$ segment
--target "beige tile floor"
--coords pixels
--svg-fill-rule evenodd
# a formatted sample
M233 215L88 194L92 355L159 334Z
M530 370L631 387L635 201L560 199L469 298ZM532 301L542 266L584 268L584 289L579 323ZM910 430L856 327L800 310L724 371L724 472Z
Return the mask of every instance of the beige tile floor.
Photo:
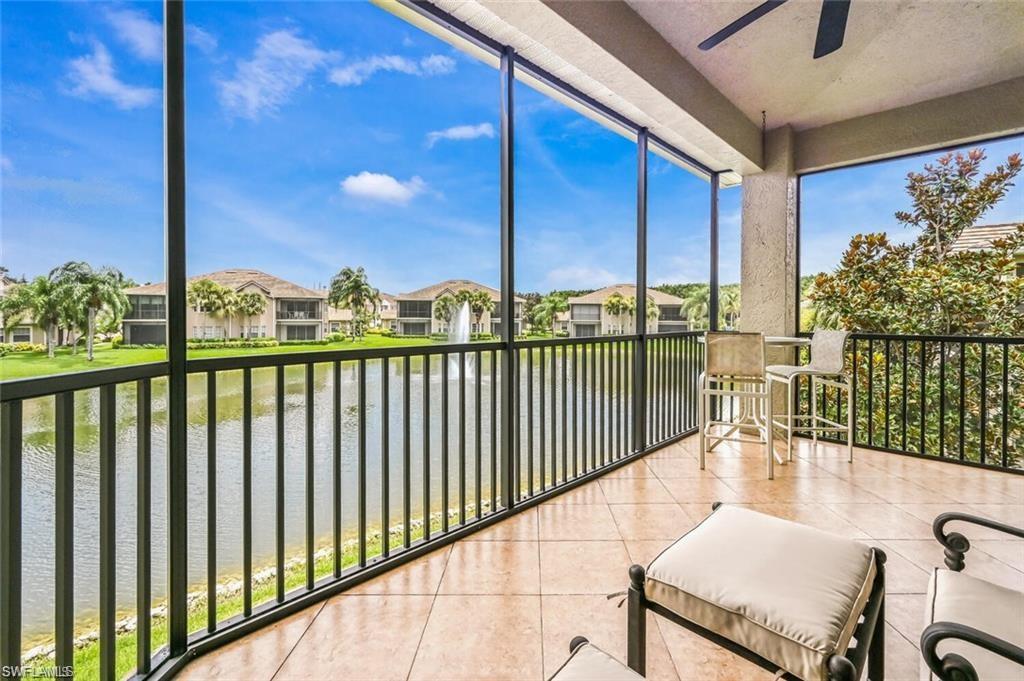
M620 658L625 658L626 615L607 594L624 589L629 564L649 562L662 548L709 513L712 500L733 502L880 546L887 552L887 678L896 681L918 679L918 647L929 568L942 564L942 551L931 535L930 521L942 510L963 510L1018 524L1024 523L1024 477L862 450L850 466L839 447L800 442L794 463L778 468L775 481L764 480L760 449L722 448L709 457L708 471L699 472L692 437L424 557L194 661L182 672L185 679L488 679L541 680L552 674L566 657L570 638L581 634ZM649 627L648 679L772 679L771 675L667 621ZM1024 590L1024 544L985 529L966 530L974 545L968 555L967 570L992 581Z

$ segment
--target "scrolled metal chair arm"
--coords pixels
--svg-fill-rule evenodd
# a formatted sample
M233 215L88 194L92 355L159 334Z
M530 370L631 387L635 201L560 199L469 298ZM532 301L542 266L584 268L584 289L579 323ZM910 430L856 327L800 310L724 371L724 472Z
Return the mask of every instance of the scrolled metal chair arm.
M964 567L964 557L970 546L969 540L962 534L958 532L945 533L945 525L950 522L959 521L993 529L1020 538L1024 539L1024 529L1011 526L1007 524L974 515L958 512L947 512L937 516L933 523L933 533L936 539L944 548L946 566L952 571L961 571Z
M948 653L940 658L936 649L939 643L947 639L956 639L972 644L1024 666L1024 649L980 630L958 623L942 621L931 624L923 632L921 638L921 652L929 669L943 681L979 681L979 677L973 665L964 657L956 653Z

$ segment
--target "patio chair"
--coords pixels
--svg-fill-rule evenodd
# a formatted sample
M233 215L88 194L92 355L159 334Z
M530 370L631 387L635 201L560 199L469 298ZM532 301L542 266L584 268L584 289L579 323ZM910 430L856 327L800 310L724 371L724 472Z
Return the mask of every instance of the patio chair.
M844 347L850 332L843 330L818 330L813 333L810 346L811 360L807 365L769 365L766 369L770 394L772 385L778 382L786 386L787 410L781 421L772 419L772 424L786 432L787 460L792 462L793 454L792 440L795 430L810 431L812 435L812 442L816 446L819 432L846 433L848 460L853 462L853 422L852 393L849 380L844 376ZM841 424L818 413L818 389L822 386L830 386L846 393L846 424ZM810 414L794 414L794 386L801 377L810 377Z
M639 675L624 664L589 642L585 637L579 636L573 638L569 646L570 656L562 666L550 677L549 681L642 681L644 677Z
M705 368L699 379L700 390L699 413L699 467L705 470L707 449L725 441L759 444L765 447L768 480L774 478L774 457L771 425L773 421L766 378L764 337L762 333L707 332L705 340ZM711 417L712 397L738 399L741 405L739 420L724 420ZM754 436L744 435L743 429L753 429Z
M930 681L1004 681L1024 679L1024 594L963 573L966 552L971 548L968 539L959 532L945 532L946 523L958 521L996 530L1024 540L1024 529L963 513L952 512L939 515L933 523L933 533L944 548L946 569L936 568L932 571L926 603L925 626L921 638L921 678Z
M646 568L635 564L629 569L627 662L640 675L645 673L647 610L656 614L784 678L825 681L884 681L884 646L885 552L850 539L738 506L716 503L711 514L654 559Z

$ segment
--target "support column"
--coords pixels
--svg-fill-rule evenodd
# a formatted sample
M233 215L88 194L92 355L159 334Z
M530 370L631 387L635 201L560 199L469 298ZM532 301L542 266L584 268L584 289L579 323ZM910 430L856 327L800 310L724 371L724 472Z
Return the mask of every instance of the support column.
M761 331L768 335L793 335L797 332L796 299L797 178L795 173L794 130L786 126L767 132L765 144L765 171L745 177L743 187L741 239L741 293L742 309L740 328L744 331Z

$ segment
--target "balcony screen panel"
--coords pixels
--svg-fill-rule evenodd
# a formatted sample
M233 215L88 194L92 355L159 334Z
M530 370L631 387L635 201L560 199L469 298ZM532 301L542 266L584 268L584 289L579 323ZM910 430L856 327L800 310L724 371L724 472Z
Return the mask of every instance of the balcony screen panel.
M555 293L571 306L574 298L612 286L635 286L636 234L636 137L595 112L588 111L528 77L516 82L515 108L516 291L529 296L525 316L529 334L541 336L572 334L572 324L564 331L547 312L536 316L532 311L544 297ZM631 322L624 313L601 324L598 334L627 333ZM602 301L612 293L611 288L599 297Z
M683 323L671 330L708 329L710 278L710 186L707 177L681 162L669 153L652 145L648 158L648 215L647 219L648 239L647 260L648 286L670 297L657 300L659 304L676 311L673 316L682 317ZM659 323L665 313L659 308L656 318L650 319L648 329L665 331Z
M3 148L0 157L0 222L3 226L3 269L0 273L0 296L41 301L56 298L85 300L73 293L90 281L103 280L105 305L95 309L93 363L88 359L88 304L62 306L52 334L55 359L40 351L19 353L20 369L11 373L0 363L0 380L89 370L99 365L126 365L164 360L166 353L161 347L140 352L116 351L110 341L123 332L121 321L129 306L122 293L139 283L161 279L164 271L163 150L162 19L159 5L137 2L88 4L34 3L5 5L0 51L3 64L0 94L3 104ZM8 313L7 325L16 320L30 330L16 336L45 346L48 326L30 304ZM128 22L140 29L140 41L133 43L125 39Z
M742 185L737 185L719 190L719 329L738 330L740 325L741 306L740 290L741 239Z

